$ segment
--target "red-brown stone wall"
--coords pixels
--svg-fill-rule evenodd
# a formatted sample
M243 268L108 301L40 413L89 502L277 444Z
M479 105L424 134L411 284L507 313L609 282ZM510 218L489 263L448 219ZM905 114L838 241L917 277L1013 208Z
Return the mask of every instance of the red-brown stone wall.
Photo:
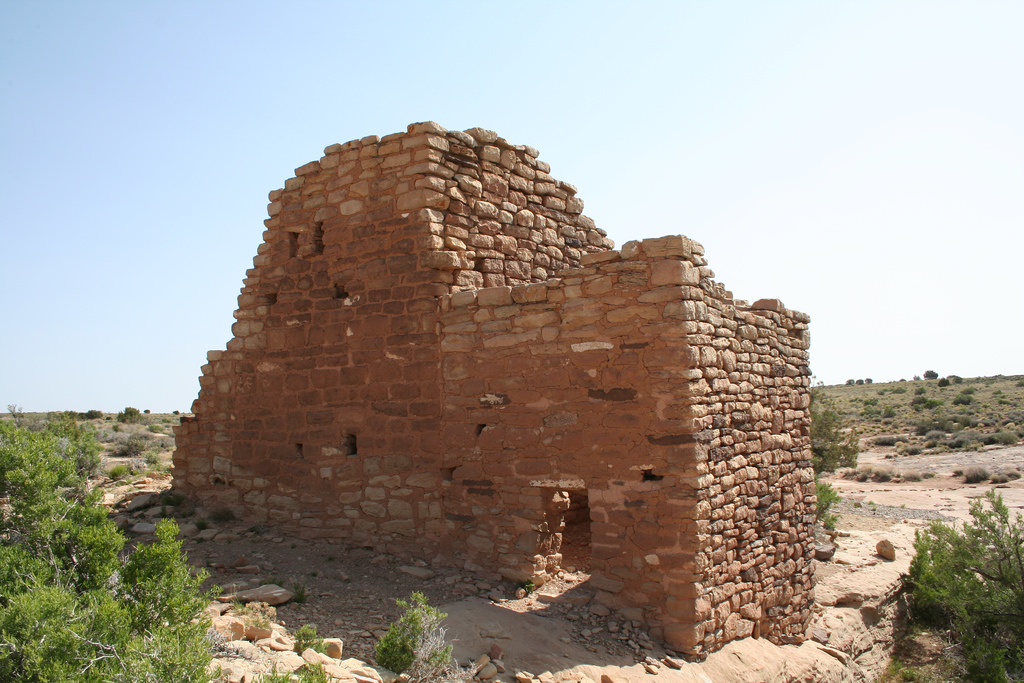
M736 306L707 269L700 244L674 236L628 244L621 250L584 257L584 267L542 284L462 292L442 299L443 401L442 463L452 480L444 499L446 534L472 563L499 567L510 579L542 583L557 563L562 519L549 508L561 491L586 491L591 523L591 586L606 603L639 607L655 634L682 650L696 654L738 637L759 634L778 640L803 633L812 596L810 556L813 492L806 434L806 316L786 310L777 302L758 302L756 311Z
M244 282L228 348L209 352L192 417L176 429L175 485L209 506L228 506L239 516L292 528L310 538L339 539L469 568L490 567L515 580L545 581L560 564L565 522L588 522L590 585L604 603L632 608L658 636L685 653L701 654L739 636L760 635L780 641L800 638L810 614L814 484L809 459L807 317L769 299L747 307L714 281L699 244L678 236L627 243L619 252L582 212L575 188L552 178L532 147L514 146L487 130L451 131L423 122L404 133L331 146L272 194L264 239Z

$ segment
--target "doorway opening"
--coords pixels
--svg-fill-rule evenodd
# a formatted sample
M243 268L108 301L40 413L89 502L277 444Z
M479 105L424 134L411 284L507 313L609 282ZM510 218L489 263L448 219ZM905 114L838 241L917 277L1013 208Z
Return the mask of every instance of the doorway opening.
M562 557L561 566L565 571L589 572L591 568L591 525L589 497L586 489L566 491L569 497L569 508L564 512L562 533L561 552Z

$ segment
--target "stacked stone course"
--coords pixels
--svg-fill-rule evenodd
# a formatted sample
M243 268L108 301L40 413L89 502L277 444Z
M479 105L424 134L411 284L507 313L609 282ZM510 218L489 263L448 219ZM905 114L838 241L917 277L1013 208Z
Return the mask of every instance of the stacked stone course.
M567 512L589 519L591 586L607 604L635 609L656 636L694 656L750 634L782 642L802 639L813 599L812 555L815 491L809 453L808 317L767 299L747 307L714 281L700 245L680 235L628 243L619 252L583 212L574 187L553 179L533 148L512 145L487 130L451 131L427 122L411 125L406 133L331 146L272 194L264 241L245 280L228 349L209 353L192 419L176 429L175 484L211 505L228 505L239 515L295 528L308 537L344 540L469 568L489 567L516 581L545 582L558 567Z

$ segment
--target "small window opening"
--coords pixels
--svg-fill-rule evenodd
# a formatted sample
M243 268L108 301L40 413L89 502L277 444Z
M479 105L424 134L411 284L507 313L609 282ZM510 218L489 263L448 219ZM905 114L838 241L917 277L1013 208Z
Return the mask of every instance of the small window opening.
M449 468L445 468L442 470L444 481L450 482L454 481L454 473L456 469L454 466Z
M313 254L322 254L324 250L322 222L316 222L313 227L311 238L312 239Z
M662 481L665 476L654 474L652 469L641 469L642 475L642 481Z
M348 456L354 456L358 455L357 438L356 434L349 434L344 436L342 444L342 451Z
M297 255L299 244L298 233L289 231L287 234L288 244L288 257L294 257Z
M349 295L346 285L335 283L335 291L334 298L340 300L348 299Z
M265 305L272 305L277 303L277 298L278 296L276 292L272 293L268 293L261 296L261 302Z
M295 453L296 457L300 459L304 459L303 444L298 442L295 446Z
M224 478L218 475L216 475L211 478L211 484L219 486L223 486L227 484Z
M477 424L475 432L477 437L479 437L487 427L489 425L483 424Z

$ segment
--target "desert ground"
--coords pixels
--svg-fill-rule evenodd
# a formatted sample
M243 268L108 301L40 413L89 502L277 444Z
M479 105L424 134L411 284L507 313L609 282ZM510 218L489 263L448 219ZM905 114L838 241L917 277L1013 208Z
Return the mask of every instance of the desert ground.
M210 573L209 585L219 585L226 603L238 592L272 582L301 596L277 607L277 622L292 632L304 624L315 624L320 635L343 639L345 656L373 664L373 645L400 612L394 601L419 590L450 616L445 623L459 662L468 665L485 653L500 652L505 670L490 680L632 681L875 680L884 670L903 621L900 578L912 558L914 532L932 521L969 520L969 504L994 488L1014 511L1024 511L1024 482L967 484L952 473L981 465L992 472L1015 468L1024 471L1024 445L894 457L893 448L868 449L860 454L860 470L892 469L890 481L858 481L853 471L840 471L826 479L843 495L835 533L821 533L821 542L837 546L832 559L816 562L818 606L811 632L816 637L799 646L780 647L752 639L732 644L699 663L687 663L649 638L633 615L595 604L582 559L553 582L526 596L496 574L472 572L381 554L369 548L306 541L261 525L223 517L216 511L195 508L186 500L171 508L157 496L147 505L141 494L169 492L171 482L167 471L102 483L116 520L132 536L145 542L149 527L137 525L167 515L177 517L191 564ZM241 681L254 672L284 667L279 654L248 647L241 655L226 649L219 653L226 680ZM888 562L876 553L877 542L886 539L894 545L897 559ZM936 656L944 643L936 639L932 649ZM680 670L666 666L665 660L681 665ZM525 672L535 677L515 679ZM915 482L900 477L908 472Z

